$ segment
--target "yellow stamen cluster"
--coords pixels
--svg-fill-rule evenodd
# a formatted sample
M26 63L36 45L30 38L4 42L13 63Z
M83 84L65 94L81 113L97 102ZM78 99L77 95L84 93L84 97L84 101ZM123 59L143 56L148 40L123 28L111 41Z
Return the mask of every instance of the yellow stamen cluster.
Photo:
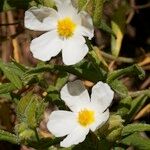
M95 115L94 111L88 109L85 109L81 110L78 114L78 121L83 127L87 127L85 126L92 124L95 120L95 116L93 115Z
M72 20L71 18L67 17L66 18L59 20L57 26L57 31L59 35L60 36L64 38L68 38L72 36L74 32L76 25Z

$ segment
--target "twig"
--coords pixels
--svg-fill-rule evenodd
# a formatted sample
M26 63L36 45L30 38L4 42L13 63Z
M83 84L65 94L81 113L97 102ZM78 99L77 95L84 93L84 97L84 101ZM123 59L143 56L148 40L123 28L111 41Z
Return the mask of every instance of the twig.
M145 70L150 70L150 65L145 65L147 66L142 66L142 69Z
M111 61L108 67L109 71L112 72L114 70L115 60L114 60L112 61Z
M144 116L145 116L150 113L150 104L146 105L135 117L134 120L137 120Z
M146 86L147 88L149 84L150 86L150 77L148 77L143 83L140 87L141 90L146 88Z
M114 56L109 54L102 51L99 52L103 55L101 56L105 56L103 57L107 58L111 60L115 60L117 62L132 63L135 63L136 62L135 59L131 58L121 57L117 57L117 58Z
M6 40L4 41L2 41L2 60L5 62L9 61L10 58L8 57L11 55L10 48L10 41ZM6 14L7 13L3 12L1 14L1 20L3 21L0 21L4 24L7 23L7 19ZM2 26L1 29L2 33L1 31L1 36L4 37L8 36L7 35L7 31L8 29L4 26Z
M18 40L18 38L17 37L13 39L12 42L14 49L13 50L14 58L18 63L20 60L20 50L21 52ZM8 11L7 13L8 23L10 23L14 22L14 19L12 11ZM9 28L12 35L15 34L16 34L16 29L14 25L10 25Z
M146 3L148 4L140 5L136 5L132 7L135 9L142 9L149 8L150 7L150 3Z
M13 23L4 23L0 24L0 26L7 26L19 24L21 22L15 22Z
M146 90L137 91L133 92L129 92L129 95L132 97L136 97L143 94L149 96L150 96L150 89L146 89Z
M129 14L126 20L126 24L129 24L134 16L135 12L133 9L132 9Z
M130 4L132 8L130 11L128 16L126 20L126 24L129 24L131 21L135 13L134 7L135 5L135 0L130 0Z

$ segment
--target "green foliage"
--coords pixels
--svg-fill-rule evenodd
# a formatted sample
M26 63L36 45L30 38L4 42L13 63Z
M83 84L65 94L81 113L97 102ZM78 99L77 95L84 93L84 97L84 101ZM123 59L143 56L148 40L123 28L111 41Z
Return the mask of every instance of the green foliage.
M125 75L133 75L137 76L141 79L143 79L145 76L145 72L144 71L140 66L136 65L134 65L127 67L127 68L116 70L108 74L107 81L109 83L113 82L113 80L117 79Z
M97 149L109 150L110 149L110 145L108 141L105 139L98 139L96 135L92 133L88 135L85 141L80 144L78 144L78 145L73 147L72 150L84 150L82 149L91 150L99 150Z
M144 95L140 95L142 96L138 96L137 98L133 99L133 101L131 103L131 107L128 113L127 114L127 118L126 119L127 121L131 121L135 116L139 110L143 107L148 97Z
M57 79L53 85L52 84L48 86L48 87L45 94L46 94L45 99L47 101L51 102L53 104L58 105L56 106L60 109L65 109L66 107L63 101L61 100L60 99L60 92L59 92L66 82L67 82L68 78L68 73L64 72L60 72L58 73L58 77Z
M105 125L101 128L98 130L98 134L100 138L106 138L107 141L112 142L113 142L121 138L121 134L123 127L123 122L124 122L120 116L118 115L112 114L114 115L111 115L109 119Z
M89 49L89 52L85 58L79 63L75 65L66 66L55 63L43 62L38 63L37 66L31 67L27 67L13 60L9 63L5 63L0 59L0 72L2 76L0 87L0 96L2 100L12 99L13 100L17 115L17 120L15 128L15 134L10 133L0 129L0 141L7 141L16 144L21 144L29 146L39 150L85 150L108 150L112 149L117 150L124 150L131 146L132 146L136 149L143 150L150 150L150 140L141 136L140 132L150 131L150 125L145 123L131 123L135 116L146 103L149 96L149 90L144 90L133 96L132 94L124 84L121 79L125 76L135 76L142 80L145 76L145 72L141 67L136 64L123 68L121 63L120 68L113 71L109 71L111 65L107 65L108 60L99 55L99 49L91 44L90 40L86 39L86 43ZM112 103L113 110L108 121L99 129L95 133L91 132L87 136L86 140L79 144L68 148L61 148L58 144L62 141L64 137L60 138L55 138L52 134L50 139L41 135L39 131L39 125L48 102L49 104L56 105L58 109L68 110L64 102L60 98L60 90L69 80L69 75L72 74L83 81L87 80L93 82L94 84L100 81L107 82L115 93L115 99ZM85 10L92 16L94 27L98 28L110 34L111 38L111 50L114 58L119 56L122 44L122 40L125 33L126 19L126 13L129 9L127 1L122 1L120 6L115 10L111 20L110 19L111 28L107 23L102 16L104 2L110 2L110 0L75 0L77 6L80 11ZM55 7L54 0L1 0L0 7L0 11L5 11L15 9L23 9L25 10L32 6L40 6ZM48 79L44 77L47 75L55 75L54 79ZM91 90L91 86L88 85L89 91ZM40 89L38 92L34 89Z
M18 139L18 137L16 135L3 130L0 130L0 141L7 141L15 144L19 144Z
M116 39L116 36L114 32L111 28L111 26L110 28L102 18L100 24L98 28L99 28L104 31L112 35L114 39L115 37Z
M52 65L52 64L41 66L43 67L36 67L31 69L26 72L25 71L24 78L26 78L32 76L34 76L36 74L46 72L52 72L57 71L66 72L76 75L81 78L95 82L99 82L97 81L102 80L102 82L105 78L105 72L100 69L102 68L95 68L94 64L90 63L92 62L83 61L82 62L73 66L68 66Z
M14 9L25 9L25 10L32 6L36 6L41 5L49 7L53 7L54 5L54 1L52 0L2 0L0 4L0 11L6 11Z
M30 92L31 93L29 93L23 97L22 97L18 103L17 110L17 114L20 121L21 122L23 122L27 124L29 128L33 128L37 127L37 125L39 122L41 115L42 115L45 108L45 107L44 103L40 101L41 99L40 97Z
M124 136L131 134L135 132L149 131L150 131L150 125L148 124L139 123L135 123L133 124L129 124L123 128L122 133L123 137Z
M97 27L99 27L103 29L105 31L110 33L111 32L112 34L111 28L107 26L103 20L102 21L102 16L103 8L104 0L77 0L77 5L79 10L85 10L92 16L94 25Z
M127 145L131 146L130 145L134 146L137 150L149 150L150 148L150 140L145 138L141 136L139 135L141 134L135 133L133 134L132 134L128 136L121 140L121 143Z
M37 0L38 2L39 3L44 6L49 7L53 7L54 5L54 0Z
M114 142L123 138L124 140L124 135L131 134L138 131L148 131L147 127L142 130L140 124L136 130L129 129L133 127L127 126L123 127L123 122L127 123L132 119L139 110L145 103L147 97L146 95L140 96L132 100L129 95L128 90L124 85L119 79L121 77L125 75L132 74L140 77L140 78L144 76L143 70L135 65L128 67L124 69L117 70L108 74L108 69L104 65L94 49L90 47L91 50L88 55L88 59L91 61L83 61L80 63L73 66L68 66L56 65L40 63L36 67L28 69L16 62L5 64L1 62L1 69L5 76L9 79L10 77L7 74L4 68L9 68L9 72L14 72L15 76L21 80L21 84L29 86L33 84L37 84L42 87L45 92L45 100L50 101L54 104L58 106L59 109L66 109L66 107L62 101L60 101L59 92L64 85L68 80L69 72L83 79L88 80L95 82L100 80L107 81L115 92L123 99L120 101L117 112L121 116L115 115L109 119L108 124L99 131L99 138L98 140L95 134L95 140L90 142L88 137L83 143L76 146L72 147L72 149L82 149L86 144L86 149L97 149L99 148L109 150L111 146L110 143ZM18 101L17 108L17 114L19 121L15 128L15 131L18 136L18 140L25 144L33 147L39 149L42 147L46 149L49 147L54 146L56 148L54 145L59 143L63 139L57 138L51 139L43 138L45 139L37 138L39 136L36 130L38 126L46 105L41 98L41 97L36 95L31 92L23 93L24 96L21 95L22 98ZM7 94L17 89L12 80L10 79L10 82L0 85L0 94ZM45 72L56 72L57 78L54 83L47 86L47 82L43 76ZM39 145L44 142L46 144ZM124 121L120 118L123 117ZM108 147L105 146L106 142ZM60 147L56 149L61 149Z
M103 9L103 5L104 1L102 0L95 0L94 7L93 18L93 22L95 26L99 26L101 22Z
M117 57L118 57L120 52L123 38L125 30L126 20L126 13L129 8L128 4L124 1L125 2L122 2L120 6L115 12L111 21L112 30L115 35L114 37L112 34L111 39L111 48L112 54Z
M10 92L16 89L17 88L13 85L15 84L9 83L3 83L5 84L1 84L0 87L0 94L2 94Z
M27 9L29 5L29 3L33 0L12 0L14 1L10 0L2 0L2 2L0 4L0 11L7 11L13 9L19 9L17 8L22 9L20 8Z
M128 96L128 90L124 84L120 81L116 79L117 80L113 80L110 84L111 88L121 97L123 98Z
M68 73L64 72L60 72L58 75L57 82L56 80L55 87L58 91L64 86L68 79Z
M81 10L86 6L87 2L87 0L78 0L77 5L78 3L78 9Z
M122 118L126 118L131 107L132 98L129 96L126 97L120 100L118 107L117 114L121 116Z
M41 140L37 142L33 141L28 143L29 146L33 147L38 150L50 150L48 149L53 150L57 150L62 149L57 147L59 146L56 147L54 146L60 143L61 140L62 142L62 138L53 138L55 139L49 138L41 138L43 139L39 139ZM64 148L64 150L68 150L70 149Z
M22 88L22 82L20 78L20 74L24 72L21 72L21 70L12 64L10 63L11 64L6 64L1 61L0 62L0 68L3 72L5 76L9 79L14 86L19 89Z

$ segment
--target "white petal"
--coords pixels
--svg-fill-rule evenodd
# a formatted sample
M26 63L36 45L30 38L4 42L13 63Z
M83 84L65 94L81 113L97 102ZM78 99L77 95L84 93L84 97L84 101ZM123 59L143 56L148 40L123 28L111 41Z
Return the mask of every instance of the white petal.
M71 0L54 0L57 7L57 8L61 7L62 4L63 6L64 2L66 4L70 4L71 2Z
M78 126L77 123L75 114L71 112L67 111L53 111L50 115L48 123L47 122L47 127L50 132L57 137L61 137L69 134Z
M81 19L79 19L80 17L81 16L77 15L77 11L78 12L76 8L74 8L71 2L71 0L55 0L55 1L58 11L60 18L69 17L71 17L73 19L78 20L78 18L80 23L81 21Z
M56 24L58 17L57 13L54 9L45 7L43 7L39 8L33 7L31 8L25 12L25 27L30 29L33 30L42 31L46 31L56 28Z
M86 137L87 133L88 135L89 129L87 128L83 128L79 126L79 128L78 126L75 130L71 131L73 132L69 134L60 144L60 146L65 147L69 147L73 145L75 145L84 141Z
M56 56L60 51L62 47L62 42L58 37L56 31L51 31L49 32L48 32L33 40L32 41L30 47L31 52L32 52L34 57L38 59L43 61L47 61L51 59L51 57Z
M109 117L109 110L107 109L104 113L100 113L95 116L96 121L94 121L96 122L92 124L90 128L93 132L94 131L99 128L105 124Z
M86 44L83 43L85 43L85 39L81 36L77 35L72 38L68 40L64 41L64 45L62 51L62 55L64 64L69 65L73 65L79 62L85 57L88 52L89 49L88 48Z
M79 25L78 32L80 33L84 36L88 37L90 40L94 35L94 28L93 24L92 19L89 15L89 14L83 11L82 10L79 14L81 17L81 22L82 20L80 27Z
M106 110L108 108L112 101L114 96L114 92L111 89L109 85L100 81L101 82L98 82L95 86L94 85L92 89L91 100L91 105L93 105L98 112L102 112Z
M78 2L75 0L71 0L71 2L73 6L73 7L78 8Z
M88 92L85 88L80 80L77 80L73 82L70 82L63 87L60 93L61 94L61 98L72 111L78 112L80 109L85 107L85 108L89 106L90 104L90 100Z

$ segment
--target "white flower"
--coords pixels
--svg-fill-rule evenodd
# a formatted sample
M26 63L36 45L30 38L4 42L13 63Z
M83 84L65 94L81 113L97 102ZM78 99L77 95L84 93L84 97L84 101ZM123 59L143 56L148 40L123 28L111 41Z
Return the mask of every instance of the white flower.
M57 7L57 11L51 8L43 7L39 8L33 7L26 11L25 14L25 27L31 29L31 30L44 31L49 31L31 41L30 49L33 54L34 57L38 59L43 61L47 61L51 59L51 57L52 57L56 56L62 49L62 55L64 64L68 65L72 65L77 63L83 59L88 52L88 49L84 36L89 38L90 40L93 36L94 32L92 20L90 16L85 12L84 11L78 12L76 8L73 7L71 1L69 0L55 0L56 5Z
M102 82L98 82L92 89L92 93L90 98L87 90L85 89L80 80L77 80L73 82L70 82L63 87L60 94L62 99L70 109L72 111L66 111L60 110L54 111L50 114L48 124L47 122L47 127L50 132L57 137L61 137L66 136L66 138L59 144L63 147L69 147L72 145L77 144L83 141L90 130L93 131L100 127L108 120L109 116L109 112L108 107L111 103L114 95L114 93L110 88L108 84Z

